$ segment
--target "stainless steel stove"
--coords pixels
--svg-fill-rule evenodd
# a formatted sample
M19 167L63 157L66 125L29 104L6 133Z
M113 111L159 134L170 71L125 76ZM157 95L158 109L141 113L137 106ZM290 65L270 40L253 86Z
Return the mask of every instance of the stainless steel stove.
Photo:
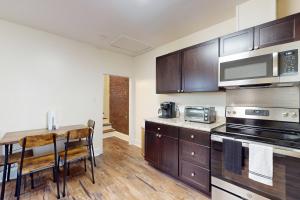
M282 200L280 199L291 200L300 199L300 134L299 109L283 108L237 107L226 107L226 124L216 128L212 131L211 140L211 159L212 181L212 200L224 200L253 199L258 200L262 199ZM273 147L273 164L274 172L273 177L274 185L270 186L254 181L248 178L249 164L249 150L248 148L251 143L260 144ZM241 175L229 172L224 168L224 161L223 140L225 139L233 140L242 142L243 166Z

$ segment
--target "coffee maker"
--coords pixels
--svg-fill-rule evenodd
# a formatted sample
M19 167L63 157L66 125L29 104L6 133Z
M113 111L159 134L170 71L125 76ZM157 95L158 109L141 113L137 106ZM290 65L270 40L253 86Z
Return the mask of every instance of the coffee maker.
M175 102L164 102L160 104L160 109L159 107L158 113L160 118L176 118L176 109L177 111L176 107Z

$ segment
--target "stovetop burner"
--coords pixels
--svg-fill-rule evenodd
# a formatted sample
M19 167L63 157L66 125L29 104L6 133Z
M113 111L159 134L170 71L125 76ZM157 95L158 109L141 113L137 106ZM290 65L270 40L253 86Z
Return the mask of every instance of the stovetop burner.
M237 139L244 139L276 145L288 147L296 148L300 149L300 123L294 121L300 120L294 118L290 120L288 119L281 120L284 115L289 116L289 112L291 112L299 114L299 110L295 109L284 109L280 108L280 112L276 108L269 109L265 108L233 107L226 107L226 115L226 124L217 128L213 129L212 133L221 135L225 136L229 136L233 137ZM264 115L260 115L260 113L268 113L268 116ZM256 112L249 112L253 110ZM258 116L254 114L257 112ZM251 113L248 116L247 113ZM264 112L267 110L269 112Z

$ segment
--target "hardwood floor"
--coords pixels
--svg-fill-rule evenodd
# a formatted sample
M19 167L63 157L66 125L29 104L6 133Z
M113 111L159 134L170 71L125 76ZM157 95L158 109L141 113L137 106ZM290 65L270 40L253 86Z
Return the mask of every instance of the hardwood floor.
M197 191L182 183L162 173L148 165L144 160L140 153L140 149L134 146L130 146L125 142L116 138L108 138L104 140L104 154L96 158L97 166L95 169L95 178L96 182L93 186L91 180L89 164L85 174L83 163L79 166L75 164L71 165L70 174L67 183L67 196L62 200L87 200L91 199L100 200L207 200L209 199ZM35 175L35 184L36 188L32 190L30 187L30 179L27 177L26 189L21 191L21 199L28 200L49 200L56 199L56 190L55 183L52 182L52 173L50 171L41 173ZM5 199L10 200L14 200L14 192L15 182L11 181L7 186Z

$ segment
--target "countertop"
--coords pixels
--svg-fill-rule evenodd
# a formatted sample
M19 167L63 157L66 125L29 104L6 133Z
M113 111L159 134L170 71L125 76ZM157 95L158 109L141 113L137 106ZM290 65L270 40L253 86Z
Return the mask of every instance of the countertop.
M214 128L219 126L225 124L225 118L217 118L216 122L209 124L193 122L187 122L182 118L174 118L168 119L156 117L152 118L148 118L144 120L146 121L158 123L174 126L180 127L194 129L209 132Z

